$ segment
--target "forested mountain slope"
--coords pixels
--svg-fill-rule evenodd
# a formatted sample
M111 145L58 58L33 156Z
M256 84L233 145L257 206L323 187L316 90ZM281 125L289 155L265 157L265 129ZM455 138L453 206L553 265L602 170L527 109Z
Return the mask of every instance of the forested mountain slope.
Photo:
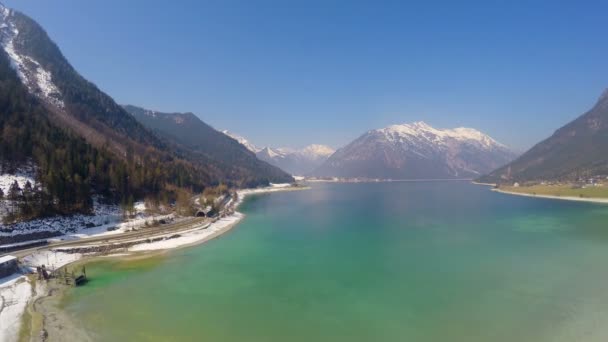
M31 190L19 192L17 202L21 218L91 211L93 195L99 194L110 200L123 203L146 197L158 200L170 201L180 191L201 191L207 186L227 181L234 185L255 185L267 183L275 170L260 170L270 174L239 178L242 174L194 155L192 151L165 139L144 126L110 97L80 75L69 63L41 26L25 15L0 5L0 139L0 173L9 173L24 163L33 164L37 172L36 181Z
M138 121L169 142L175 144L176 148L183 151L187 159L204 165L212 165L222 171L226 182L232 182L239 186L253 186L270 182L277 183L293 182L293 178L282 170L259 159L250 151L234 139L216 130L201 120L192 113L163 113L129 105L123 107L135 117Z
M506 183L550 180L555 181L572 181L581 178L588 178L608 175L608 89L601 96L595 105L590 110L566 125L560 128L551 136L533 147L519 158L481 178L480 181L491 183Z

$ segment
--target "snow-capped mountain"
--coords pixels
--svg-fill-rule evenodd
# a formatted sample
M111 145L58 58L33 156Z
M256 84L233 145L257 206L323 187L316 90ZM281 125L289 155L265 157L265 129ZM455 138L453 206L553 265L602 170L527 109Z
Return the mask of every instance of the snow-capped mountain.
M30 92L38 97L45 102L62 109L65 105L62 99L62 94L59 89L53 82L51 73L41 65L41 63L31 56L23 53L17 48L17 45L23 45L17 23L20 18L16 16L14 11L6 7L0 3L0 43L10 59L11 64L16 71L19 77Z
M260 149L253 144L251 143L245 138L239 135L234 133L227 130L223 130L222 133L234 139L249 150L254 153L256 153L260 151L262 149Z
M117 201L170 192L165 185L197 190L222 182L229 185L248 187L293 181L292 177L279 169L262 162L238 143L211 128L204 137L198 132L198 138L205 139L205 146L219 146L210 152L168 139L159 132L148 128L115 102L113 98L79 74L40 25L25 14L0 5L0 102L3 108L0 123L0 161L4 172L12 174L27 161L37 167L36 182L40 185L31 191L45 191L45 204L28 205L27 215L18 215L25 219L56 214L89 213L92 209L92 197L99 195ZM172 124L186 126L193 115L174 115ZM148 173L144 169L163 170ZM180 138L191 138L183 133ZM165 128L174 128L167 124Z
M322 160L324 161L335 152L335 150L325 145L316 144L312 144L298 151L297 152L303 157L307 158L311 160Z
M281 148L271 148L267 147L260 150L256 155L258 158L276 166L294 175L307 175L322 164L334 151L332 148L322 145L313 144L301 149Z
M483 133L471 128L437 129L423 122L416 122L411 124L392 125L384 128L369 131L335 153L317 169L312 174L316 176L327 177L353 177L391 179L442 179L473 178L495 169L511 161L515 156L511 150Z
M146 130L113 101L111 97L101 91L92 83L83 78L70 64L57 46L38 23L22 13L8 8L0 3L0 45L3 51L2 58L6 58L28 92L37 98L44 107L54 123L63 128L71 129L90 143L97 146L106 144L108 149L123 156L133 143L161 147L163 143L154 137L152 133Z
M248 149L256 154L259 159L265 161L282 169L294 175L306 175L319 166L331 155L336 151L332 148L324 145L314 144L305 147L301 149L287 148L276 148L268 147L260 148L250 142L245 138L235 133L224 130L222 132L236 140Z

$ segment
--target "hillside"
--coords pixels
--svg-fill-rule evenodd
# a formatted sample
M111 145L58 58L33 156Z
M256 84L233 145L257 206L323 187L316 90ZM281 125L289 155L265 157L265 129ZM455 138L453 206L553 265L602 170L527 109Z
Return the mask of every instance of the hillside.
M222 175L220 180L244 187L263 184L292 182L293 178L281 170L263 161L257 159L255 155L235 140L209 126L192 113L165 113L153 111L130 105L123 106L135 119L167 141L173 143L184 155L187 159L201 165L213 165Z
M590 110L571 122L555 131L553 135L533 147L511 163L502 167L479 179L481 182L496 183L531 182L548 180L557 181L572 181L581 178L588 178L608 175L608 89L601 96L597 102Z
M91 213L93 209L93 196L100 195L111 201L128 205L139 199L147 198L153 201L170 202L180 191L198 191L227 179L234 180L234 184L254 185L267 183L274 171L270 169L268 177L246 175L239 179L243 174L193 154L190 150L166 140L141 124L110 97L80 75L69 63L41 26L25 15L0 5L0 109L3 114L0 118L0 173L4 175L13 173L24 165L29 165L36 170L35 181L28 189L16 189L11 196L13 205L8 221L58 214Z

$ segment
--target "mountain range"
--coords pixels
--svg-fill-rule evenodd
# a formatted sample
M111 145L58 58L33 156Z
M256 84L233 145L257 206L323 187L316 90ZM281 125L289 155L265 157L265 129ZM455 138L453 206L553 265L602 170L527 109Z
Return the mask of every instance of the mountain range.
M260 160L250 151L238 142L207 124L192 113L164 113L130 105L125 105L124 107L136 120L155 133L176 146L184 155L186 159L195 161L201 164L209 165L230 178L239 179L239 186L247 187L270 181L277 183L293 182L293 178L277 167ZM264 176L268 179L259 179Z
M608 176L608 90L605 90L596 103L591 109L571 122L555 131L553 135L539 143L512 162L479 179L480 181L490 183L536 182L548 180L553 181L573 181L582 178L590 178L598 176Z
M322 177L368 178L375 179L460 179L476 178L511 161L516 156L510 149L486 135L472 128L436 129L423 122L417 122L410 124L391 125L385 128L370 130L343 148L339 149L311 174L315 176Z
M293 180L290 175L254 159L245 148L199 122L206 130L209 141L218 140L213 151L206 151L173 139L169 135L142 124L109 96L79 74L70 64L40 25L25 15L0 4L0 109L3 114L0 118L0 166L3 172L10 172L25 163L33 163L37 171L36 185L33 190L39 202L33 206L31 200L22 212L29 212L27 216L48 215L56 213L90 212L92 205L92 195L100 194L115 201L130 202L137 198L149 197L169 199L174 198L177 192L185 189L198 191L221 182L235 186L253 186Z
M608 91L604 92L592 109L566 125L519 157L507 147L480 131L470 128L438 129L423 122L395 125L368 131L338 151L323 145L311 145L301 149L260 147L229 131L219 132L191 113L163 113L132 106L122 106L75 70L41 26L25 15L0 5L0 127L0 172L9 173L22 165L34 165L36 176L32 197L24 202L28 207L19 208L25 217L91 211L93 196L100 195L117 202L128 203L140 198L172 200L179 191L198 191L222 183L236 187L247 187L293 181L292 175L381 179L473 179L490 183L528 182L547 180L572 180L608 174Z
M256 155L258 159L265 161L282 169L291 174L300 176L309 174L318 167L331 155L336 151L327 145L313 144L300 149L288 148L278 148L266 147L260 148L250 142L246 138L226 130L222 132L236 140Z

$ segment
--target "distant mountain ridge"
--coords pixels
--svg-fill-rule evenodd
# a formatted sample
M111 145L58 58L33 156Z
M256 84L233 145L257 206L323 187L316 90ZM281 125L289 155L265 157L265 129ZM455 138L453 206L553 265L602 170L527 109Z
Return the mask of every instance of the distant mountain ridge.
M154 111L131 105L125 105L124 108L139 122L171 143L175 144L184 154L184 158L195 161L200 164L211 165L219 170L225 175L225 179L217 179L236 183L240 186L252 186L265 183L284 183L293 181L292 177L278 168L256 158L254 154L238 142L208 125L192 113L166 113Z
M436 129L420 121L410 124L393 125L380 129L370 130L343 148L337 151L317 169L311 175L322 177L370 178L389 179L444 179L475 178L511 161L515 154L505 146L486 135L472 128Z
M606 89L591 109L576 119L555 131L553 135L537 144L514 161L480 178L481 182L496 183L503 183L550 180L567 181L598 176L608 176L608 89Z
M287 148L258 147L243 137L230 131L225 130L223 133L238 141L244 146L256 154L258 159L265 161L282 169L291 174L300 176L308 174L323 163L335 150L328 146L319 144L312 144L301 149Z

